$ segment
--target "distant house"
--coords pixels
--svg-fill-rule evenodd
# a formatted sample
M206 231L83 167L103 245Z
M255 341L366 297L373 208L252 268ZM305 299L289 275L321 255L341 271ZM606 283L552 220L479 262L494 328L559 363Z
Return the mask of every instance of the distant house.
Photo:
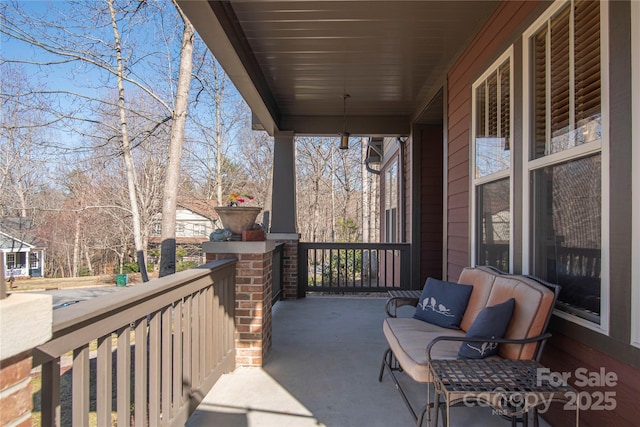
M0 221L0 249L4 261L5 269L4 273L6 278L13 274L14 277L44 277L44 261L46 246L43 241L35 236L32 231L32 220L25 218L5 218Z
M176 220L176 245L187 250L188 256L183 260L188 260L200 261L202 257L201 246L201 242L209 240L209 236L215 229L217 224L218 218L214 208L217 204L215 200L195 199L186 199L177 201ZM161 216L159 215L156 222L154 222L149 240L150 246L159 248L161 241Z

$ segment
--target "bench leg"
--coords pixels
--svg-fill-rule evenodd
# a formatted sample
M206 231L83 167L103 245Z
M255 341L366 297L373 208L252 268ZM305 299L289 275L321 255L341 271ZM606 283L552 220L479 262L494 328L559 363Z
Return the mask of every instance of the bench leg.
M392 353L389 347L384 353L380 369L378 380L380 382L382 382L382 378L384 373L385 364L391 367L391 363Z

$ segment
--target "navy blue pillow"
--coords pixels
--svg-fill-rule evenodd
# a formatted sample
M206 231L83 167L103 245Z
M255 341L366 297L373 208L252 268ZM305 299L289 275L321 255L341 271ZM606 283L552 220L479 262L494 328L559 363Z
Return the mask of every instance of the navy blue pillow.
M472 325L467 332L466 336L476 338L503 338L511 319L515 304L515 299L512 298L504 302L493 306L484 308L478 315ZM481 359L498 353L498 344L487 342L463 342L457 355L461 358L470 359Z
M474 286L454 283L431 278L428 278L424 287L417 307L413 317L420 320L443 327L451 329L458 329L468 303L469 298Z

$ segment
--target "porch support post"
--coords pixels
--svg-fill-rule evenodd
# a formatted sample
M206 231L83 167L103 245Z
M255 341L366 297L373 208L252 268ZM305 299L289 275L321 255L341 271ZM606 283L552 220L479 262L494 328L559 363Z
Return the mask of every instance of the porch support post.
M275 132L274 143L273 178L272 187L272 213L270 233L297 233L296 212L296 184L295 161L294 133L290 131Z
M298 244L300 237L297 230L296 183L295 154L294 133L290 131L275 131L272 198L272 218L270 231L267 237L268 241L280 242L285 244L283 256L283 286L282 291L284 299L294 299L298 297Z

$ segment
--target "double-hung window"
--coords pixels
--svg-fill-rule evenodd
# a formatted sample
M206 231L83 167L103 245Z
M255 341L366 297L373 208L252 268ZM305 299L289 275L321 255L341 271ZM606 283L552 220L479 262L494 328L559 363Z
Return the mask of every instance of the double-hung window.
M605 49L600 44L606 34L604 14L607 7L596 1L556 2L524 35L525 104L524 108L525 138L528 143L524 151L525 199L529 203L525 242L530 266L524 268L537 276L562 286L558 304L560 314L587 326L606 331L608 327L607 249L608 199L602 189L608 176L607 123L605 107L606 91Z
M39 260L37 254L33 253L30 253L29 256L29 263L30 269L35 269L40 267L39 262Z
M475 265L490 265L505 271L512 271L511 230L512 210L511 206L512 132L512 49L506 52L472 85L472 163L474 212L472 257Z

